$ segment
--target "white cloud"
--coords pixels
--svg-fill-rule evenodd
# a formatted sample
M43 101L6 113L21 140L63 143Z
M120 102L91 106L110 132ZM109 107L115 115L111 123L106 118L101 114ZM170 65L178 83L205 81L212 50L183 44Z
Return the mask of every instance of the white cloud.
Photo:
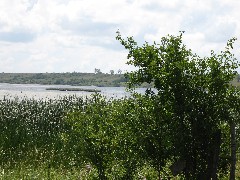
M118 28L123 36L133 36L140 44L146 40L151 42L155 41L159 42L162 36L169 34L179 34L179 30L185 30L184 41L190 49L202 55L207 55L212 48L217 51L223 49L228 39L233 36L237 36L240 29L240 14L239 10L240 6L240 2L233 0L168 0L112 0L114 1L104 0L101 1L92 0L0 0L0 71L11 72L65 72L70 71L93 72L94 68L100 68L104 72L109 72L110 69L118 70L119 68L124 70L132 68L125 65L127 53L121 45L115 40L116 32Z

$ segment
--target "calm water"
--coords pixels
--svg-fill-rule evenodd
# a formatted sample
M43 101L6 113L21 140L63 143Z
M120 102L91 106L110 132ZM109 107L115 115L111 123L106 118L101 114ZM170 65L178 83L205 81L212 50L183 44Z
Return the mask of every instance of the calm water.
M89 92L79 91L65 91L67 92L59 91L50 91L45 89L48 88L69 87L74 87L72 86L64 85L48 85L28 84L14 84L0 83L0 99L3 99L4 97L11 98L17 97L21 98L25 97L33 99L51 98L51 99L55 98L59 98L61 96L70 95L85 96L89 96L93 93ZM105 87L85 86L74 86L76 88L97 89L101 90L101 94L108 97L120 98L123 97L128 96L131 94L130 93L126 91L124 87ZM145 89L146 88L137 88L135 92L144 93Z

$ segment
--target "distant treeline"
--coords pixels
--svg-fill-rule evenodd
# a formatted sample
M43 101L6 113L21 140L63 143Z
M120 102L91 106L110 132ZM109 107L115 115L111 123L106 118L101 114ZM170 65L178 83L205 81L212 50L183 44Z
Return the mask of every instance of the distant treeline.
M69 73L6 73L2 72L4 73L0 73L0 83L21 84L33 84L54 85L62 85L83 86L87 86L110 87L124 87L126 86L127 78L123 75L125 74L116 74L94 73L81 73L75 72ZM240 87L240 75L239 75L230 83L236 86ZM145 83L140 86L142 87L146 87L153 86L152 84L150 85L146 83Z
M59 85L63 85L84 86L90 86L92 85L102 87L103 86L113 87L126 86L126 82L127 80L123 74L118 74L90 73L80 73L75 72L71 73L0 73L0 83L22 84L42 84L53 85L51 84Z

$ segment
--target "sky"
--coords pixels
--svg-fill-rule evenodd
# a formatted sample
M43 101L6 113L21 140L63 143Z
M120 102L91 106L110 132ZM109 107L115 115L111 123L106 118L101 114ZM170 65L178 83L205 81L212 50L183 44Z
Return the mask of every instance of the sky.
M115 39L118 29L124 38L131 36L140 44L146 41L150 43L154 41L160 42L162 36L171 35L179 35L179 31L184 31L183 40L187 47L202 56L206 56L210 54L210 49L219 52L223 50L228 40L233 37L239 38L235 44L234 49L235 57L239 57L240 38L239 36L240 28L240 0L100 0L0 0L0 72L19 73L72 72L86 72L93 73L96 67L105 73L109 73L111 69L117 72L120 68L123 72L130 71L134 68L126 64L127 60L127 52L121 44Z

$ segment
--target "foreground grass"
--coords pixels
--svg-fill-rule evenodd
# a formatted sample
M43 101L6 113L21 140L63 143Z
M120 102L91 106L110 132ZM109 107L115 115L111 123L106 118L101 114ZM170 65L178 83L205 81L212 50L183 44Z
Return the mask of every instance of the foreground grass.
M36 179L60 179L58 180L65 179L86 179L86 180L90 177L88 172L86 170L82 169L60 169L44 168L37 167L39 168L20 167L22 168L18 168L11 170L5 170L3 169L1 170L0 179L8 180L21 179L27 179L31 180Z
M0 169L0 179L3 180L17 180L21 179L28 180L40 180L38 179L47 180L97 180L98 178L97 170L93 168L93 169L90 170L85 167L79 168L72 168L68 169L64 168L53 168L45 166L34 167L30 167L26 166L22 165L24 166L20 166L13 169ZM148 180L154 180L158 179L157 173L154 170L151 166L145 166L135 174L134 180L141 180L145 178ZM175 177L171 176L163 176L162 179L167 179L180 180L184 179L179 176ZM238 166L236 172L236 178L239 179L240 177L240 171L239 166L240 162L238 162ZM227 176L222 176L218 179L224 180L228 180L229 179L229 175L225 175ZM117 173L116 176L113 176L107 178L109 179L120 179L122 178L118 178Z
M16 167L13 169L0 169L0 179L7 180L16 180L23 179L27 180L42 179L53 180L51 179L58 180L63 180L67 179L72 180L97 180L98 178L97 170L94 168L89 169L85 167L73 168L67 169L69 168L52 168L48 166L31 167L31 166L22 165L18 167ZM158 179L157 173L155 172L154 168L148 165L146 165L139 169L133 179L136 180L141 180L145 178L148 180L154 180ZM117 171L110 176L108 176L108 179L123 179L119 177L119 175ZM166 176L162 176L163 179L175 179L177 180L181 177Z
M67 180L65 179L74 180L97 180L98 178L97 170L96 169L92 167L90 168L87 166L66 168L62 167L55 168L51 167L48 165L34 166L30 166L26 164L21 163L16 166L16 167L8 169L4 169L0 168L0 179L3 180L20 180L18 179L32 180L36 179L36 180L40 179L55 180ZM141 180L145 178L148 180L156 180L158 177L156 172L153 167L152 167L146 163L141 169L139 169L134 178L134 180ZM168 179L179 180L183 179L180 176L174 177L170 175L168 176L163 176L162 179ZM240 178L240 161L237 162L236 173L236 179ZM228 180L229 178L229 174L225 176L222 176L218 179L224 180ZM114 175L108 178L111 179L119 179L118 176L117 172L115 172L115 177Z
M47 99L43 100L15 99L0 100L0 179L85 179L87 180L98 179L99 168L97 162L95 161L96 157L106 163L105 172L107 179L125 179L127 173L130 167L134 176L130 179L158 179L158 173L149 160L140 155L141 153L136 146L139 141L135 140L139 135L131 135L136 125L136 118L145 113L151 119L154 117L149 113L148 108L144 109L138 108L142 102L134 99L108 100L95 95L91 99L72 96L62 98L57 100ZM180 177L173 177L168 169L171 163L167 164L165 168L161 173L162 179L180 179ZM240 161L237 167L236 176L240 178ZM89 149L86 142L90 142L91 148ZM85 168L89 163L91 168ZM88 126L90 130L85 132ZM137 111L141 110L141 114ZM225 180L225 177L220 178Z

